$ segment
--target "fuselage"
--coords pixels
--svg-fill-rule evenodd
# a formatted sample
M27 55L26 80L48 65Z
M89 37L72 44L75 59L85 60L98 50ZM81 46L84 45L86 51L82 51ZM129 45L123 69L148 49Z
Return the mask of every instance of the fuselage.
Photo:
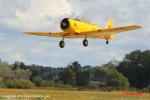
M89 31L93 31L98 30L101 28L99 26L91 24L78 20L78 19L65 18L61 21L61 25L60 25L62 30L66 32L77 33Z
M61 29L65 32L67 32L73 34L77 34L75 35L82 33L92 31L100 30L101 28L99 26L92 24L82 21L81 21L77 19L65 18L61 21L60 25ZM111 34L105 36L101 36L98 38L105 39L110 39L114 38L115 35L113 34L109 35Z

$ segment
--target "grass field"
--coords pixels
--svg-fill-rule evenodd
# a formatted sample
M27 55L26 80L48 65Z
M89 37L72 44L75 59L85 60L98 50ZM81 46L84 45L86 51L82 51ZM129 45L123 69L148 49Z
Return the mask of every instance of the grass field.
M126 92L109 92L93 91L85 91L69 90L62 90L49 88L49 89L36 88L34 89L6 89L0 88L0 100L150 100L150 94L146 93L138 95L126 95Z

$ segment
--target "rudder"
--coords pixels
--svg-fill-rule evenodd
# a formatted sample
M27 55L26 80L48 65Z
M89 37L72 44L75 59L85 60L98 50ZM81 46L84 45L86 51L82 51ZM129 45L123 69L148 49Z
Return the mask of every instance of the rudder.
M105 27L106 28L108 29L113 27L113 20L111 19L109 19Z

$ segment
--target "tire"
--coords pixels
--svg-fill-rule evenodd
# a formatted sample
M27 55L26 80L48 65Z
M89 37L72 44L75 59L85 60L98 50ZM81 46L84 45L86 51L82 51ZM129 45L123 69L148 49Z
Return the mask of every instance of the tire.
M88 46L88 41L89 40L85 39L83 41L83 46L86 47Z
M106 42L107 46L109 43L108 39Z
M59 44L60 48L64 48L65 46L65 42L64 41L60 41Z

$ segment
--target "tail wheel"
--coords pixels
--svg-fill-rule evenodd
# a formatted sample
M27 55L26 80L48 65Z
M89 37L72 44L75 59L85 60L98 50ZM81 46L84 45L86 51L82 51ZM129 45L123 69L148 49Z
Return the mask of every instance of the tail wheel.
M64 41L60 41L59 44L60 48L64 48L65 46L65 42Z
M88 40L86 39L83 40L83 44L86 48L88 45Z
M110 41L106 40L106 44L109 44L109 42Z

